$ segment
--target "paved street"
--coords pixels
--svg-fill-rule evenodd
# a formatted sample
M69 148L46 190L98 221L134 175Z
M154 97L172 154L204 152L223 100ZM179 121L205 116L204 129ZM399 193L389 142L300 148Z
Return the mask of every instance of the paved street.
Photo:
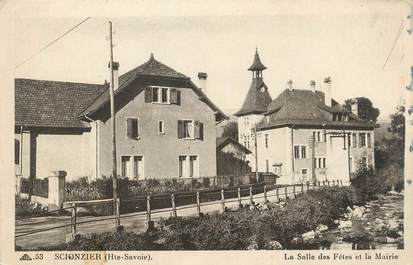
M41 246L49 246L64 243L67 235L71 234L70 220L70 216L61 216L59 217L40 217L21 220L16 220L16 245L23 247L25 249L35 248ZM87 217L77 217L77 232L83 235L88 234L114 231L115 221L112 216L103 216L97 217L87 216ZM132 213L121 215L121 223L125 228L126 231L141 232L145 230L146 224L146 212L141 212L137 213ZM222 205L219 200L218 202L209 202L201 205L201 212L210 214L217 213L222 209ZM189 216L197 214L196 205L186 205L177 208L177 216ZM169 218L172 214L172 209L166 209L156 210L152 211L152 220L156 222L161 218ZM238 208L238 198L225 200L225 206L232 209ZM24 236L18 236L34 230L41 230L58 226L65 226L59 228ZM267 191L268 200L272 201L276 201L276 190ZM256 194L254 197L254 202L259 203L264 202L264 198L263 194ZM279 191L280 199L285 199L285 191L283 187ZM289 197L293 197L293 187L288 187L287 193ZM249 196L242 198L242 202L247 205L250 200ZM302 190L297 185L296 190L297 195Z

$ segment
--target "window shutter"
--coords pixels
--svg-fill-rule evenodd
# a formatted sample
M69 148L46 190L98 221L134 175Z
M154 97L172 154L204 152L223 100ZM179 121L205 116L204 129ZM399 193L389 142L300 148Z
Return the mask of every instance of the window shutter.
M194 130L194 138L196 139L200 139L200 123L199 121L195 121L193 122Z
M199 129L200 135L199 133L200 138L198 139L203 140L204 138L204 127L202 122L199 122Z
M131 118L127 118L126 121L127 125L126 123L127 129L127 136L128 138L132 138L132 120Z
M139 135L139 124L138 119L132 119L132 136L133 138L137 138Z
M145 103L150 103L152 102L152 98L153 94L152 87L146 87L145 92Z
M180 105L181 105L181 91L179 90L176 91L177 99L176 101L178 102L175 104Z
M178 139L182 139L184 135L184 129L183 122L182 120L178 120Z
M173 104L177 104L177 90L173 88L171 89L170 90L170 103Z

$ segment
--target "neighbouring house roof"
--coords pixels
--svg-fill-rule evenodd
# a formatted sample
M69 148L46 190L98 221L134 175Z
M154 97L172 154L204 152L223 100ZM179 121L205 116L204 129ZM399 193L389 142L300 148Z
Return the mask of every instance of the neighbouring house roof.
M242 106L240 110L233 115L238 116L242 116L252 114L260 114L266 112L268 106L272 100L267 87L261 78L253 78L249 89L246 97Z
M15 81L15 126L36 127L71 128L89 128L89 123L79 120L78 115L100 95L105 89L105 85L66 82L41 80L16 78Z
M241 144L235 140L231 137L220 137L216 139L216 142L217 150L220 150L230 143L234 145L244 152L246 154L250 154L251 152L251 151Z
M268 68L264 66L260 59L257 49L256 50L256 54L255 52L254 59L252 65L247 69L250 71L261 71L266 69Z
M362 120L352 113L347 109L334 100L332 100L332 106L330 107L325 104L325 97L324 93L320 91L302 90L294 89L292 90L286 89L275 99L268 105L268 110L264 115L266 116L258 126L258 128L262 130L275 127L279 127L292 125L315 126L321 126L341 128L365 128L372 129L376 126L375 123ZM332 121L332 115L336 113L349 114L349 121Z
M119 88L114 92L115 97L125 91L132 82L137 82L145 80L149 78L160 78L169 82L175 82L180 87L184 87L191 88L199 97L199 99L206 103L215 112L216 120L218 122L228 118L188 77L165 65L157 61L151 53L150 59L145 63L124 74L119 77ZM108 105L109 101L109 91L105 91L78 116L90 115L95 113L99 110Z

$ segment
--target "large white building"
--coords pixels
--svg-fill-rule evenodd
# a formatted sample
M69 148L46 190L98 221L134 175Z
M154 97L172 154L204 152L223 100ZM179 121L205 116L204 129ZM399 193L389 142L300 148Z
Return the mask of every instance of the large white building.
M253 80L242 108L235 114L238 118L239 141L254 153L246 158L251 161L252 169L255 170L255 158L257 158L259 172L273 172L279 176L278 183L296 183L309 181L338 180L348 183L353 172L362 164L374 166L374 133L375 123L358 118L358 102L354 100L350 111L331 98L331 80L328 76L324 81L324 91L316 90L315 82L311 81L309 89L303 90L293 88L292 81L289 81L287 88L272 101L267 87L263 81L262 72L266 68L261 62L258 53L256 52L253 64L249 69L253 74ZM257 144L255 149L255 135ZM256 135L253 129L257 129Z

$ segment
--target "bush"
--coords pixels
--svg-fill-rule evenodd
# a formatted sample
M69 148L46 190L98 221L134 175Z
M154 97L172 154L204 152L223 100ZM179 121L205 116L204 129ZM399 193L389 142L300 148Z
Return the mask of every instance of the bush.
M391 189L391 185L382 174L375 174L375 173L372 167L360 166L355 175L351 180L351 184L355 189L356 195L363 204L367 201L377 199L379 194L383 194Z

